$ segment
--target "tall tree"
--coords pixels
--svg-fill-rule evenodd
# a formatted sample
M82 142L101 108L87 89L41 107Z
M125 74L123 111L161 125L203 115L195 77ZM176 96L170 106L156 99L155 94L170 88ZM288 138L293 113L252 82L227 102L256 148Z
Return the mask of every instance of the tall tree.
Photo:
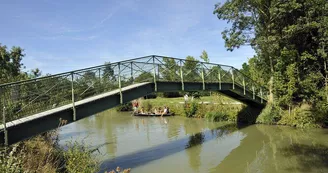
M11 47L13 48L9 51L8 51L6 46L0 44L0 83L5 83L26 78L26 75L20 71L23 66L22 62L21 62L23 57L25 56L23 53L23 49L22 49L19 47Z
M272 102L273 100L274 66L275 62L274 59L276 58L273 53L277 50L278 45L275 41L278 37L274 27L275 22L280 14L276 9L280 2L279 0L270 0L266 1L252 0L229 0L222 4L216 4L215 7L214 14L216 14L219 19L227 20L229 24L232 23L231 28L227 29L222 32L223 39L225 40L225 45L229 51L233 51L234 49L244 45L251 45L255 49L257 53L265 63L265 67L271 72L269 84L270 93L270 97L269 101Z
M202 55L200 57L202 60L208 63L209 63L210 60L209 60L207 52L204 50L203 49Z

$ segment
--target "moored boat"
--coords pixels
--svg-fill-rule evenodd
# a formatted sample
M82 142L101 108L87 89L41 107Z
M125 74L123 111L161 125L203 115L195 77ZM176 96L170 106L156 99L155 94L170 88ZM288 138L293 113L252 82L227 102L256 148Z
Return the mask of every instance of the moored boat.
M162 116L162 114L147 113L134 113L134 116ZM174 116L174 113L169 113L167 114L163 114L163 116Z

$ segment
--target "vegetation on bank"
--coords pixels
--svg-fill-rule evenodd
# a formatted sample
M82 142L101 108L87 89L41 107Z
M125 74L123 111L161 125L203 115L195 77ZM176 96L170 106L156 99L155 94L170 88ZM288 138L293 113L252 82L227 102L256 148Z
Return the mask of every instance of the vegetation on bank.
M99 162L92 156L92 152L86 147L80 144L76 143L72 143L65 149L59 146L58 141L58 134L55 132L50 132L45 134L37 136L31 139L24 141L18 143L5 148L1 148L0 155L0 172L12 173L31 172L45 172L49 173L62 172L70 173L83 172L97 172L99 167Z
M238 103L231 99L221 95L213 92L211 96L207 96L201 97L197 99L189 100L185 105L183 97L169 98L158 97L155 99L140 99L140 107L144 107L145 111L151 111L155 108L163 107L164 106L168 106L171 112L173 112L178 116L183 116L191 118L204 118L215 121L229 121L236 122L238 114L246 105L240 104L235 104Z
M270 90L269 103L258 119L259 123L278 124L289 125L299 127L316 127L321 126L327 122L328 116L328 69L327 65L328 61L328 6L326 0L299 0L285 1L273 0L267 1L247 0L243 1L237 0L229 0L215 6L214 14L220 19L231 23L231 27L222 32L222 36L225 41L226 48L230 51L245 45L250 45L255 50L256 55L249 59L248 63L244 63L241 71L249 76L263 86L267 86Z
M100 161L96 159L95 155L92 153L98 149L93 149L77 142L68 142L65 148L59 145L58 130L54 130L54 131L39 135L28 140L17 143L8 147L4 147L0 148L0 172L13 173L32 173L36 172L55 173L59 172L68 173L86 173L99 172ZM108 172L109 173L129 173L132 169L124 169L117 167L116 169Z

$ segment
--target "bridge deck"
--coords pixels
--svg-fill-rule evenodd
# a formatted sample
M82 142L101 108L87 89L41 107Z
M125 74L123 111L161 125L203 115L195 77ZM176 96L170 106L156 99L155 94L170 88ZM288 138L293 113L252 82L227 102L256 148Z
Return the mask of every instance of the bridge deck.
M65 120L69 123L74 122L73 117L72 104L68 104L60 107L26 117L6 123L8 137L8 144L12 144L25 139L58 127L60 119ZM120 89L115 90L87 98L83 100L75 102L76 114L76 119L79 120L116 106L120 104ZM261 103L261 99L257 96L254 97L253 93L247 90L245 93L243 88L237 85L233 87L231 83L221 83L221 88L218 83L207 83L205 89L208 91L217 91L249 105L259 107L263 107L265 103ZM123 102L125 103L134 99L139 98L152 93L155 92L155 83L145 82L128 86L121 89L123 97ZM157 88L157 92L168 92L181 91L182 87L181 82L157 82ZM186 82L184 85L184 91L196 91L203 90L203 83L191 82ZM0 125L0 143L4 144L4 125Z

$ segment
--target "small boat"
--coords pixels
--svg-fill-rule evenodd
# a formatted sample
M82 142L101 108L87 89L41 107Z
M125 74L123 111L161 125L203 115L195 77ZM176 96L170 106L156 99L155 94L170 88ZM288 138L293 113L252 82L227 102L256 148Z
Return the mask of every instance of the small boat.
M147 113L134 113L134 116L162 116L162 114ZM174 116L174 113L169 113L167 114L163 114L163 116Z

